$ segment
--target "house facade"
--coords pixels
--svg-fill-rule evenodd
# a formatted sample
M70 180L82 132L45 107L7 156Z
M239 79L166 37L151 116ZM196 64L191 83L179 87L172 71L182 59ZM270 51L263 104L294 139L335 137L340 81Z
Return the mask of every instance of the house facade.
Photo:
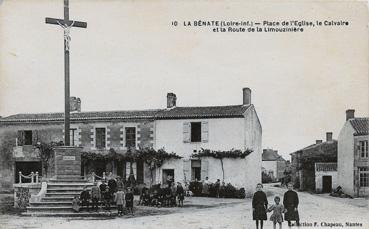
M249 149L254 151L244 159L224 159L224 181L229 182L237 186L253 189L256 184L261 181L261 177L254 174L260 174L261 162L261 126L254 107L251 103L251 90L246 87L243 91L243 104L239 105L207 107L176 107L176 96L172 93L167 94L167 109L127 111L93 112L80 112L80 108L75 112L71 114L71 145L82 147L82 153L106 155L112 152L123 155L130 151L141 148L165 149L169 153L174 152L183 159L170 159L155 171L153 179L157 183L162 183L168 175L174 176L175 181L203 180L207 175L211 181L222 178L219 159L209 158L198 159L190 157L201 149L220 150L228 150L235 149L244 150ZM19 114L6 117L0 119L0 139L1 155L8 155L8 160L0 166L1 186L9 189L13 183L19 181L18 171L26 174L38 171L41 176L53 177L53 162L45 172L39 157L38 151L34 146L39 142L59 142L64 140L63 127L63 113L45 113L43 114ZM151 183L151 172L143 161L126 161L86 158L81 164L81 175L87 177L93 172L100 176L110 173L127 179L132 172L138 183Z
M74 146L82 147L82 152L106 155L112 150L119 154L125 154L129 148L134 149L141 147L153 147L154 141L153 139L154 115L158 110L146 110L142 111L86 112L71 113L70 143ZM2 154L10 155L8 166L2 166L0 173L2 176L1 182L3 187L9 187L9 184L20 182L18 174L21 171L25 176L33 172L38 172L40 176L53 177L54 171L52 157L47 171L43 168L38 151L35 147L36 143L64 142L63 113L47 113L45 114L19 114L0 119L0 133ZM130 173L131 166L130 162L111 160L89 160L87 159L82 162L81 176L87 176L94 172L101 177L104 171L107 174L111 172L126 179ZM145 174L144 163L139 161L132 164L135 177L138 182L142 183L149 179L149 175Z
M330 193L338 186L337 177L337 163L323 163L317 162L319 163L315 163L315 192L318 193Z
M369 160L368 156L369 124L369 118L355 118L354 112L356 111L351 109L346 111L346 121L341 130L338 139L338 184L342 187L344 192L353 196L369 196Z
M324 142L321 140L317 140L315 144L310 145L300 150L291 153L291 175L292 181L295 187L296 188L303 191L316 191L315 167L315 163L325 163L330 162L337 163L337 141L332 138L333 135L332 132L326 132L326 141Z
M262 160L262 166L264 169L264 173L268 175L272 180L273 182L278 181L280 181L285 175L284 173L286 169L287 163L285 159L280 155L279 155L277 150L269 149L263 149Z

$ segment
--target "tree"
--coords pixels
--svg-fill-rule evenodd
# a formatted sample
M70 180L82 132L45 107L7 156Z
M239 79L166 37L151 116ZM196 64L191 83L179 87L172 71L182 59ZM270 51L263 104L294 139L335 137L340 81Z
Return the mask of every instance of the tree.
M41 160L43 169L44 169L44 177L47 177L48 169L50 165L49 162L50 160L53 156L54 151L54 147L59 146L63 146L64 144L62 141L60 142L53 142L49 143L39 142L36 143L35 148L37 149L38 155Z

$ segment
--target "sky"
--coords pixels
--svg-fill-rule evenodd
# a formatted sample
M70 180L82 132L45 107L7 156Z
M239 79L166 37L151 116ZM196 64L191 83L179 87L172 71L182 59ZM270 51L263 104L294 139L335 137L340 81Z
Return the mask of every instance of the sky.
M171 92L177 94L177 106L204 106L242 104L242 87L249 87L252 91L252 102L255 106L263 128L263 148L272 148L279 151L286 159L291 159L288 154L313 143L318 139L325 140L325 132L333 132L333 138L337 139L338 134L345 121L345 109L356 109L355 116L368 116L368 10L365 2L307 1L203 1L93 0L70 0L70 19L88 22L87 29L73 28L71 32L71 95L82 99L82 111L91 111L166 108L166 93ZM0 116L23 113L62 112L64 101L63 30L58 26L45 24L45 17L63 18L63 0L3 0L0 7ZM305 20L346 20L351 24L347 27L324 27L309 29L302 33L213 33L209 27L185 27L182 22L194 20L242 20L246 21ZM172 26L171 21L179 21L179 26Z

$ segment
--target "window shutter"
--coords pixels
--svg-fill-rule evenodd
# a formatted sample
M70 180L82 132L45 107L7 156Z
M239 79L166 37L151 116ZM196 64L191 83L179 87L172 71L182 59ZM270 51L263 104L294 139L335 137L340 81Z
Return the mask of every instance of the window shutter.
M183 161L183 165L184 181L186 182L191 180L190 172L191 168L191 160L185 160Z
M128 180L131 170L130 172L131 165L131 162L126 162L126 180Z
M137 181L137 163L135 162L133 162L132 165L133 174L136 181Z
M201 180L205 180L205 179L208 175L208 164L209 164L207 160L201 160Z
M209 141L209 128L208 121L203 121L201 124L201 137L203 143L204 141L204 143Z
M137 183L141 184L144 183L144 165L142 160L138 160L140 161L137 161Z
M184 122L183 125L183 142L185 143L189 143L191 138L191 132L190 134L191 127L191 123L189 122Z
M17 134L17 138L18 146L23 146L24 142L24 132L23 130L19 130Z
M38 131L36 130L32 130L32 145L36 145L38 141Z

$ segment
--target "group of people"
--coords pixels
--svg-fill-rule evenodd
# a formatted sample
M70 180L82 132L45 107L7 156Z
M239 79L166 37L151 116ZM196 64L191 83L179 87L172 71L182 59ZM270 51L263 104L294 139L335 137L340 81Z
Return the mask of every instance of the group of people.
M159 185L153 185L149 190L146 186L142 188L139 203L139 205L149 206L162 207L171 207L178 206L182 208L185 194L185 191L181 183L177 181L177 185L173 182L168 182L162 185L158 184Z
M119 176L117 179L110 178L107 183L104 179L96 185L91 188L90 192L85 185L83 190L79 196L75 196L72 203L74 212L78 212L81 207L86 207L88 212L90 209L90 202L91 204L92 210L99 211L99 204L101 204L106 210L110 212L111 203L116 203L118 211L118 215L124 215L124 205L126 210L134 214L133 209L133 204L134 196L132 188L130 187L125 188L122 180Z
M279 228L282 229L283 215L284 212L284 220L288 221L288 226L292 226L291 221L295 221L297 226L299 226L299 218L298 207L299 201L297 193L293 190L293 186L291 182L287 186L289 190L285 192L283 198L283 204L280 203L281 199L279 196L275 196L273 205L269 207L266 195L262 190L264 185L260 184L257 184L256 191L253 196L252 202L253 214L253 218L256 222L256 228L259 229L259 223L261 229L263 228L263 221L267 219L267 212L273 212L269 219L273 222L273 228L276 229L276 225L279 224Z

